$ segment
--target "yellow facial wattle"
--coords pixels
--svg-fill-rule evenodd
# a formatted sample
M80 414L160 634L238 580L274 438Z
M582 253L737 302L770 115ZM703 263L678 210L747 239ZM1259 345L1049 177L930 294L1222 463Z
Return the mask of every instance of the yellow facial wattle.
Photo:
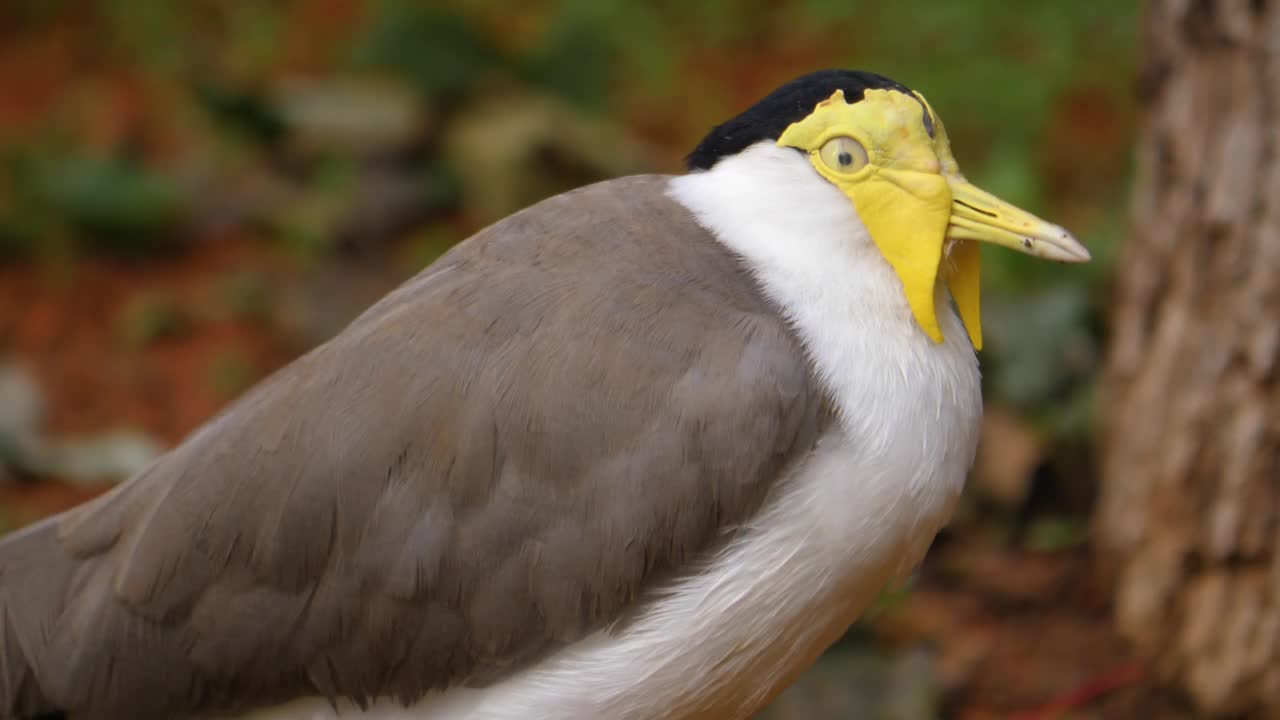
M922 96L893 90L866 90L862 100L849 103L840 89L818 104L810 115L786 128L776 143L806 151L815 169L849 198L872 239L903 285L904 296L919 327L938 344L944 341L935 306L935 290L940 278L949 292L974 347L981 349L979 241L991 242L1050 259L1069 261L1088 260L1088 253L1069 234L970 185L959 172L942 125Z

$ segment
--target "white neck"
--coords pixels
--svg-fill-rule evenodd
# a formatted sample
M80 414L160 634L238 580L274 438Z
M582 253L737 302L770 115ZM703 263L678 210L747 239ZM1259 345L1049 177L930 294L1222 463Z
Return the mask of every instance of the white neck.
M945 295L938 298L945 343L937 346L915 325L897 279L870 240L847 198L821 178L798 152L764 143L724 160L710 170L672 179L669 192L745 262L792 322L836 407L840 419L808 456L788 470L789 476L758 517L701 573L682 580L620 634L599 633L496 685L482 690L449 690L406 710L380 705L365 717L446 720L514 720L518 718L672 720L749 718L845 631L885 585L914 567L949 514L974 456L981 408L976 357ZM329 717L327 707L319 701L291 717Z
M912 424L918 417L938 417L951 405L958 413L956 426L941 428L942 437L920 437L918 442L970 449L947 458L968 469L976 439L972 434L981 415L977 362L973 348L943 286L938 285L935 301L945 342L937 345L916 325L899 280L870 237L849 199L814 170L805 156L795 150L764 141L721 161L709 171L674 178L671 193L728 247L745 259L766 291L788 316L799 334L826 387L839 404L846 429L856 437L874 439L883 446L902 433L921 434ZM897 416L905 425L885 425L883 420ZM954 430L964 430L964 437L951 437ZM904 402L922 405L902 407Z

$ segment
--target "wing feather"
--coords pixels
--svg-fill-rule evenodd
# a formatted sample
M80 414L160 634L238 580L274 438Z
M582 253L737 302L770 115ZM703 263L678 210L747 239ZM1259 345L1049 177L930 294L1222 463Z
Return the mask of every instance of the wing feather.
M180 717L211 708L240 708L307 695L414 698L431 689L490 681L617 618L660 582L682 572L757 510L785 464L813 446L823 403L796 339L738 262L664 194L665 178L643 176L604 183L549 200L479 233L366 312L340 335L269 378L141 474L109 495L53 521L39 543L26 540L21 568L0 543L0 607L8 624L44 619L46 636L0 649L1 668L33 668L38 696L17 670L0 672L0 715L35 704L103 717ZM35 599L11 590L15 572L39 573L32 552L69 576Z

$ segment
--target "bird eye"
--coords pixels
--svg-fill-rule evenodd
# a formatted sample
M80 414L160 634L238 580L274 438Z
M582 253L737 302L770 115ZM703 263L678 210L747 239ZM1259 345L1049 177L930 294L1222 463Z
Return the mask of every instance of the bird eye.
M839 136L828 141L819 149L819 154L824 164L833 171L844 174L855 173L868 163L868 158L865 148L856 140L847 136Z

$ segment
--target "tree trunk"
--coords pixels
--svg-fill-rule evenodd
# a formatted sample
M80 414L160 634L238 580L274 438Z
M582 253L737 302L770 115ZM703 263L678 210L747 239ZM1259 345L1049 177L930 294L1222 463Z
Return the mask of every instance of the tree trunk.
M1117 577L1116 623L1149 659L1156 678L1188 696L1203 713L1280 716L1280 157L1280 0L1150 0L1145 7L1143 59L1137 88L1143 112L1132 220L1134 228L1117 270L1111 347L1105 379L1103 485L1097 519L1098 538Z

